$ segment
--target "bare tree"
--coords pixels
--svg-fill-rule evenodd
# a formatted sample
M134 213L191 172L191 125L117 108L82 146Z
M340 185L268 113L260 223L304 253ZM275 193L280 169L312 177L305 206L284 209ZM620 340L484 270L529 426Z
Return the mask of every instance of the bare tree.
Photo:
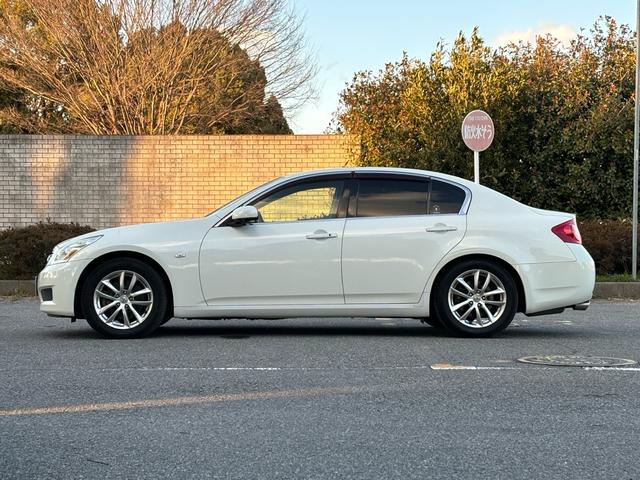
M29 95L39 108L46 106L35 130L100 134L162 134L211 132L230 118L253 114L273 95L291 111L312 96L316 68L306 48L300 20L284 0L3 0L0 4L0 85ZM25 119L17 110L5 112L16 125Z

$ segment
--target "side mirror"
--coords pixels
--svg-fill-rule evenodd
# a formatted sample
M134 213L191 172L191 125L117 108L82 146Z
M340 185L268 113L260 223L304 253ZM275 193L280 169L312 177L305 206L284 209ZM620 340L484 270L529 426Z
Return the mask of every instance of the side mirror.
M231 218L231 226L240 226L249 223L253 221L257 221L259 217L259 213L257 209L253 206L246 205L248 206L237 207L232 213Z

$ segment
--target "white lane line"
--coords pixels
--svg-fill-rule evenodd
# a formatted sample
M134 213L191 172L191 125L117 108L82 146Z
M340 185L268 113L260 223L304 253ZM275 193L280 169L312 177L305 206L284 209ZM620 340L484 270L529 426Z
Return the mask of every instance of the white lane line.
M148 371L315 371L338 370L411 370L432 369L432 365L417 365L413 366L338 366L316 367L138 367L122 369L108 369L116 371L123 370ZM101 370L108 370L106 369L98 369Z
M491 370L534 370L535 369L519 366L481 366L448 364L444 363L442 364L407 366L392 366L332 367L217 367L142 367L125 369L126 370L151 371L249 371L259 372L262 371L268 372L273 371L299 371L354 370L423 370L427 369L439 371L442 370L464 370L468 371ZM605 367L596 366L592 367L564 367L579 370L614 371L623 371L640 372L640 367ZM560 366L548 366L540 365L535 367L536 370L557 370ZM124 369L113 369L113 370L120 371Z
M606 371L610 370L617 371L640 371L640 367L601 367L595 366L593 367L583 367L585 371L586 370Z
M50 368L46 369L34 368L0 369L0 372L40 371L44 370L49 371L114 371L118 372L135 371L157 372L186 371L254 372L334 371L399 371L422 370L447 371L456 370L460 371L501 370L557 370L563 366L551 366L537 365L533 368L524 366L486 366L460 365L445 363L440 364L405 366L338 366L316 367L198 367L142 367L120 368ZM575 370L618 371L640 372L640 367L621 367L583 366L581 367L564 367Z
M482 366L452 365L448 364L436 364L431 366L431 370L467 370L465 371L474 370L527 370L531 371L538 370L555 370L562 369L562 366L536 366L535 369L523 367ZM640 372L640 367L602 367L598 366L590 367L565 367L565 369L603 371L619 371Z
M280 371L286 369L279 367L139 367L131 370L154 371Z
M516 367L494 366L472 366L460 365L440 364L436 364L429 367L433 370L521 370L523 367Z

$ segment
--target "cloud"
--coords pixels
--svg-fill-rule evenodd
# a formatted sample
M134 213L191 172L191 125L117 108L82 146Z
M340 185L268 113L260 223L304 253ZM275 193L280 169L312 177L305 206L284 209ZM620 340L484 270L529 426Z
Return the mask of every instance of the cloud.
M570 41L575 38L577 33L570 25L540 24L539 26L530 28L524 31L512 31L499 34L493 42L496 47L506 46L511 43L518 43L519 41L535 43L536 37L550 34L557 39L564 45L569 45Z

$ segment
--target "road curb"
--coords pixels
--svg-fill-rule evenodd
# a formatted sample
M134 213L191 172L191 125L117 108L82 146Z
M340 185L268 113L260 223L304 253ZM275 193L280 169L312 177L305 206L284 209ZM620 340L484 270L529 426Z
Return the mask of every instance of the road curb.
M640 299L640 282L597 282L595 288L593 296L594 299L610 299L614 298L629 299ZM0 280L0 296L9 296L18 295L35 296L35 282L31 280Z
M640 282L597 282L595 288L593 296L594 299L606 299L615 298L636 299L640 299Z

